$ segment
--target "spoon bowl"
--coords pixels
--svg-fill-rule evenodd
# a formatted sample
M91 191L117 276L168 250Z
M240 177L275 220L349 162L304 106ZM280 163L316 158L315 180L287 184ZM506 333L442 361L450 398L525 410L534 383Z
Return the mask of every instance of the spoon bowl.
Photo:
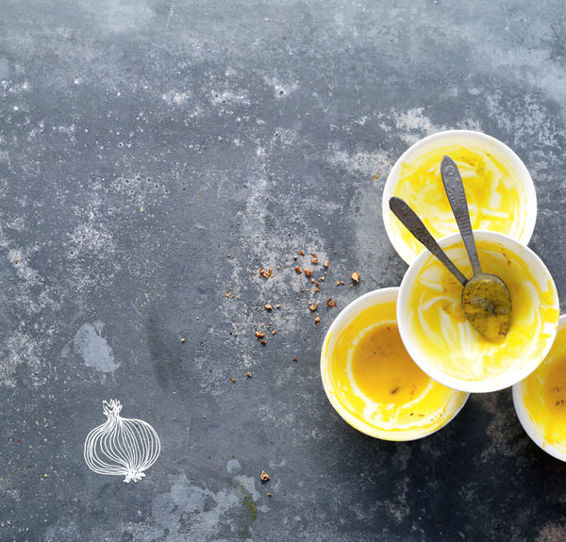
M510 293L507 286L500 278L495 275L482 272L474 275L465 285L462 291L461 302L466 317L472 325L482 336L491 341L496 341L506 336L510 328L512 306Z

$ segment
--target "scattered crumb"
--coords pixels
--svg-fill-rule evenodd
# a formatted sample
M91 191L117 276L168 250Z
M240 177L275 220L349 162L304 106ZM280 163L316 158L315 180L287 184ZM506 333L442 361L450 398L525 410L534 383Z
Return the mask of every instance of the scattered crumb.
M316 286L313 290L314 293L318 292L321 290L317 287Z
M311 259L311 263L315 265L319 264L319 261L317 257L312 257Z
M311 303L313 304L309 304L309 309L314 312L317 308L318 307L318 303Z
M44 478L48 478L48 474L46 472L43 476Z
M262 266L259 270L259 275L265 279L267 280L273 276L273 269L271 268L266 269L263 267Z
M186 338L184 337L182 337L181 340L182 343L185 343L186 342Z
M276 306L276 309L280 309L281 307L280 303L279 305L278 303Z
M272 335L275 335L277 333L275 329L272 330Z
M333 250L333 254L337 254L337 251L335 250Z
M266 345L267 343L268 342L264 339L261 339L260 342L262 345Z
M257 338L262 339L264 337L264 333L263 333L259 331L255 331L255 334Z
M14 262L16 264L20 263L19 262L19 259L15 259Z
M196 320L200 320L200 317L198 316L196 316Z
M227 255L227 258L230 258L231 256L231 255L229 252Z
M140 209L141 214L142 213L144 212L144 208L142 206Z
M294 269L297 274L301 274L302 272L302 271L301 267L297 266L295 266Z
M327 308L329 309L335 307L337 307L337 302L331 298L328 298L326 304Z
M305 268L304 271L305 276L310 277L312 277L312 270L311 270L307 268Z
M328 259L326 259L323 264L324 267L327 268L329 267L329 263Z
M251 378L252 377L252 373L249 371L247 371L246 374L247 378Z
M260 475L260 479L262 482L266 482L270 480L271 479L270 475L268 475L263 469Z
M351 278L355 283L359 283L361 277L359 272L354 272L351 274Z
M272 493L268 492L267 495L268 497L272 497Z
M370 180L375 181L379 179L381 175L382 174L378 173L374 175L370 178Z
M230 377L230 381L233 383L237 382L236 381L236 379L234 377Z
M305 255L304 249L303 251L302 249L297 251L298 255L303 256Z
M317 326L320 322L320 317L317 316L315 319L315 323Z
M273 308L271 304L266 304L265 307L265 309L269 311L273 310Z
M292 357L291 360L295 362L297 362L298 361L296 357Z

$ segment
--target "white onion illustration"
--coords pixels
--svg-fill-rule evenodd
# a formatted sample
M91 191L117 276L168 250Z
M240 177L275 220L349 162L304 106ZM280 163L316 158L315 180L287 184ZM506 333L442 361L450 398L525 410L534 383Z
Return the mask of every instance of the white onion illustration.
M87 435L84 447L84 456L88 467L96 473L108 475L125 475L124 482L128 483L132 480L136 483L145 477L144 471L154 464L160 454L161 446L159 437L153 427L142 420L122 418L120 414L123 405L117 400L103 401L103 412L107 417L107 421L94 429Z

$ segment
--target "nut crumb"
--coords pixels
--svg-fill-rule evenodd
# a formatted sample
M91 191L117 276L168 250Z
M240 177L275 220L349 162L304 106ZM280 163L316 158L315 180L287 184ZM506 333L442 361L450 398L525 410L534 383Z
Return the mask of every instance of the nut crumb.
M249 371L246 372L246 377L249 378L253 377L252 376L252 373Z
M303 251L302 249L297 251L298 255L303 256L305 255L304 249Z
M272 335L276 335L277 332L274 328L272 331Z
M259 270L259 275L265 279L267 280L273 276L273 269L271 268L266 269L263 267L262 266Z
M328 298L326 304L327 308L329 309L335 307L337 307L337 302L331 298Z
M327 258L324 262L323 266L326 268L330 267L329 266L329 262Z
M312 254L311 252L311 256L314 258L317 258L317 254L313 252Z
M312 276L313 273L311 269L305 268L304 271L305 276L309 277L313 277Z
M315 319L315 323L317 326L320 322L320 317L317 316Z
M337 254L337 251L335 250L333 250L333 254Z
M279 305L278 303L276 306L276 309L280 309L281 307L280 303Z
M309 309L313 312L317 309L318 305L318 303L311 303L313 304L309 304Z
M301 274L302 272L302 271L301 267L297 266L295 266L294 269L297 274Z
M257 338L262 339L264 337L264 333L263 333L259 331L255 331L255 334Z
M233 383L237 382L236 381L236 379L232 376L231 378L230 376L230 381Z
M270 480L271 479L270 475L265 472L263 469L260 475L260 479L262 482L266 482Z
M359 283L361 277L359 272L354 272L351 274L351 278L355 283Z
M298 361L296 357L292 357L291 359L293 362L297 362Z
M272 493L268 492L267 495L268 497L272 497Z
M267 343L268 342L264 339L261 339L260 342L262 345L266 345Z
M271 304L266 304L265 307L265 309L269 311L273 310L273 308Z
M319 264L319 261L317 257L312 257L311 259L311 263L315 265Z
M20 263L19 262L19 259L15 259L14 262L16 264Z
M186 342L186 338L184 337L182 337L181 340L182 343L185 343Z
M313 292L315 293L320 291L321 290L317 287L315 287L314 289L313 287Z

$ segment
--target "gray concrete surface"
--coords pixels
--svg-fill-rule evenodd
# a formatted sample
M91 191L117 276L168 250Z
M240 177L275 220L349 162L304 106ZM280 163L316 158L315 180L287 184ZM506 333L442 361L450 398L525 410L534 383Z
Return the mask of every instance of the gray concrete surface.
M561 296L566 294L564 237L566 16L561 1L297 1L63 0L59 2L0 0L0 407L0 540L46 541L343 541L566 540L566 466L539 451L522 431L512 408L510 391L473 397L449 427L420 442L395 444L371 440L348 427L331 409L320 384L318 361L321 341L337 309L319 311L322 324L314 325L305 281L293 272L293 256L299 248L331 260L320 298L334 297L340 308L369 289L399 284L406 267L387 242L379 211L383 183L393 162L413 141L444 128L476 128L504 140L524 159L536 183L540 215L531 245L553 271ZM155 427L164 443L160 459L136 485L89 471L81 451L87 431L104 421L102 399L119 398L124 416L144 419ZM271 322L277 333L262 347L253 331ZM363 278L358 288L334 286L357 269ZM269 281L257 276L261 265L275 270ZM281 309L266 314L264 303L281 304ZM272 476L267 484L258 480L262 468Z

